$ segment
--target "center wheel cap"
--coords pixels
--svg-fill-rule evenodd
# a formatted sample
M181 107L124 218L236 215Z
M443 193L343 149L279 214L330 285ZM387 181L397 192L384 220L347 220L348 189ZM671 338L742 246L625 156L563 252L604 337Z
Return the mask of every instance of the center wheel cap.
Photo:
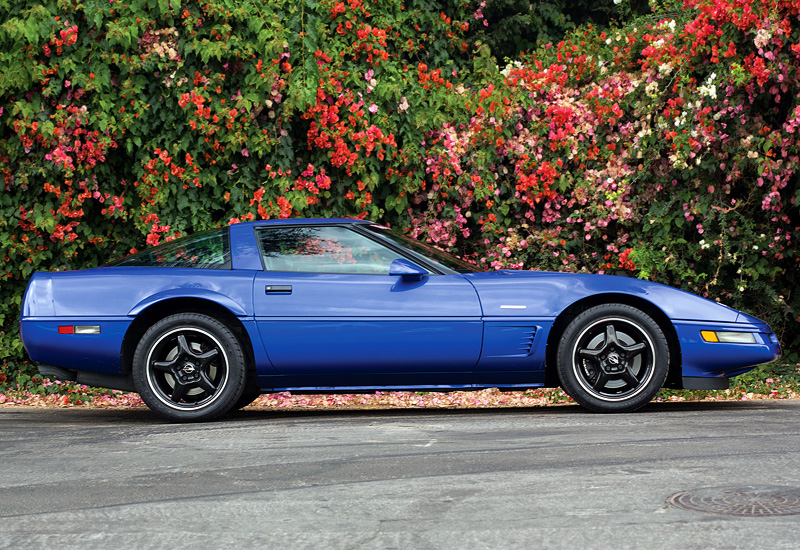
M619 365L620 361L620 359L618 355L614 353L613 353L608 356L607 360L608 364L614 366Z
M196 369L194 365L190 363L186 363L182 369L182 372L186 374L186 375L190 375L195 373Z

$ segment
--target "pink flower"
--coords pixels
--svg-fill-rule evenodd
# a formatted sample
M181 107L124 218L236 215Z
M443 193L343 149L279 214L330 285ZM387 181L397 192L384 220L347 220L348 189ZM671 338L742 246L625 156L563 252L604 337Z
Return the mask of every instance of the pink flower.
M375 114L378 110L378 106L374 103L370 105L368 109L371 113Z

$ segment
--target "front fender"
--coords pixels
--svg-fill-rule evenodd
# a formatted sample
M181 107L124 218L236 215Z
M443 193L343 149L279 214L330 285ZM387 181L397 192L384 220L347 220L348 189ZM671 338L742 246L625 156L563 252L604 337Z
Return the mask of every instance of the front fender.
M735 322L740 312L687 292L660 284L633 278L603 275L523 271L497 271L464 275L478 291L484 316L503 317L529 316L554 318L571 306L584 298L606 294L623 294L644 300L659 308L670 320L692 319L725 322Z

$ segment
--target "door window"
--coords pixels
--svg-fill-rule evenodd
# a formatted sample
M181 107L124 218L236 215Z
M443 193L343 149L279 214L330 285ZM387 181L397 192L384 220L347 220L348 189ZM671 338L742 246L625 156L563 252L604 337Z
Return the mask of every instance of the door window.
M388 275L391 262L404 256L368 238L345 227L327 226L315 227L291 226L289 227L266 227L258 228L258 240L265 271L317 273L365 274L379 274Z

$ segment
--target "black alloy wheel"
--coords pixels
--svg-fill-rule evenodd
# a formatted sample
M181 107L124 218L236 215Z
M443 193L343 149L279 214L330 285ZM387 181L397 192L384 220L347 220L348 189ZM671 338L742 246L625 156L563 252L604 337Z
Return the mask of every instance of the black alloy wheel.
M665 335L657 323L645 313L631 306L619 304L605 304L588 309L577 316L568 326L563 335L558 350L558 373L564 390L577 402L588 409L599 412L625 412L638 409L650 401L664 384L669 368L669 348Z
M226 325L206 315L191 313L182 313L167 317L156 323L144 334L137 347L133 362L133 373L134 383L143 400L153 411L174 421L193 421L210 420L231 410L241 397L245 388L246 366L241 344Z

